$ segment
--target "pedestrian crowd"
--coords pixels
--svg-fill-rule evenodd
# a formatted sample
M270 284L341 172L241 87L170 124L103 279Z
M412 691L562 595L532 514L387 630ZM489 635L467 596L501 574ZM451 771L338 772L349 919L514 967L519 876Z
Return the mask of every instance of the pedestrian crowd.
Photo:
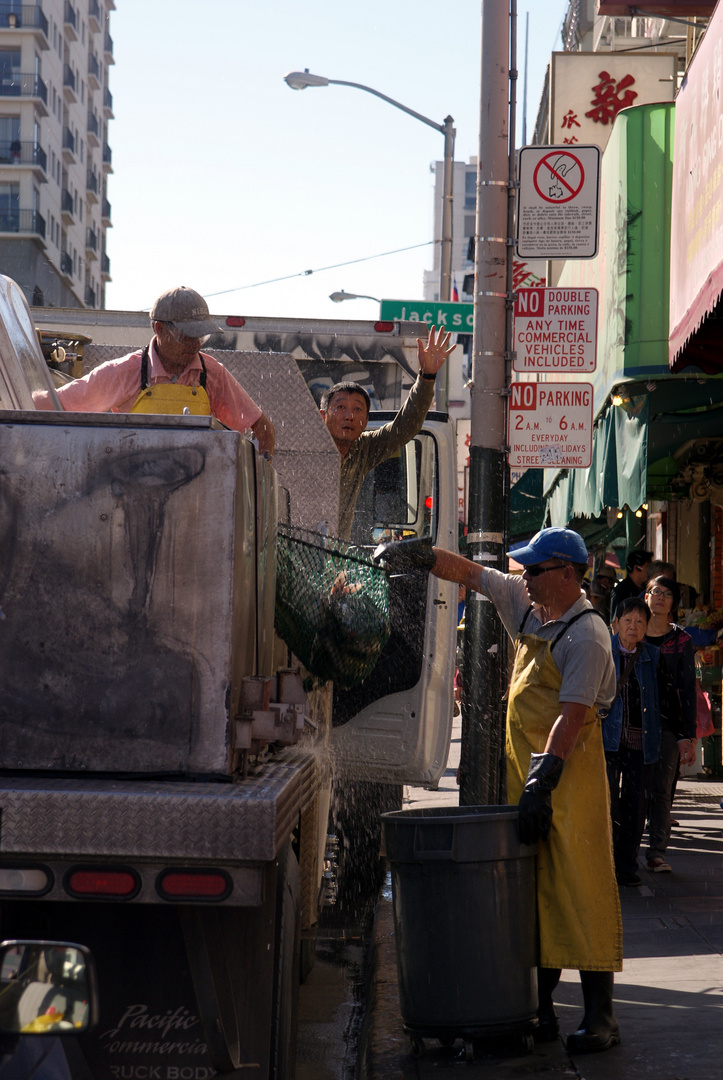
M696 761L698 703L693 640L676 621L681 602L681 589L672 564L653 559L651 551L633 551L626 561L627 576L611 588L609 606L616 680L616 696L601 720L610 793L615 867L618 885L633 887L643 884L638 873L638 856L647 821L648 828L647 869L653 873L672 872L666 854L671 832L671 809L680 768Z

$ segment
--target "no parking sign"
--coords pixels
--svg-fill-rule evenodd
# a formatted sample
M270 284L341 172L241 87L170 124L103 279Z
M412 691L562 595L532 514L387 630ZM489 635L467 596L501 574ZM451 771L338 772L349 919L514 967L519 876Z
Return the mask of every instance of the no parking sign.
M519 156L520 182L517 227L517 251L520 258L567 259L586 259L596 257L598 241L600 150L596 145L523 147Z

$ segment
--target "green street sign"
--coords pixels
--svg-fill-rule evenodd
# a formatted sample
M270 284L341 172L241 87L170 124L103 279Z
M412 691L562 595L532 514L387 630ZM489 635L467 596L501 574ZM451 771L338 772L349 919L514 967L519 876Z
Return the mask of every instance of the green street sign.
M435 302L419 300L403 300L381 299L380 317L381 321L405 321L425 323L429 326L433 325L457 332L472 333L473 327L473 304L458 302Z

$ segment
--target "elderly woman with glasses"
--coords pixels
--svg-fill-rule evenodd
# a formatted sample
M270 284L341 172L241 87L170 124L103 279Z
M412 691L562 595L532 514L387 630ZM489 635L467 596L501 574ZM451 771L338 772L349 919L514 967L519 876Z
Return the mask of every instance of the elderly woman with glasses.
M648 582L645 595L651 614L645 640L659 648L659 697L661 721L661 751L653 772L649 812L649 840L647 867L652 872L668 872L672 869L665 856L670 837L672 794L679 764L690 764L696 757L696 695L694 649L690 636L674 622L680 599L680 590L676 580L666 576L656 576Z

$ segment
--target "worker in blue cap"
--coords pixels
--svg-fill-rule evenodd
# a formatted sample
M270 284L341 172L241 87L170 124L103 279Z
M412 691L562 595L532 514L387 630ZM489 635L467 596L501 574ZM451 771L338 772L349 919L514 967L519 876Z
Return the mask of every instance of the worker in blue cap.
M555 1038L560 1030L551 997L564 967L580 970L585 1012L579 1029L567 1037L567 1047L571 1054L606 1050L621 1041L613 1009L613 972L622 970L622 923L613 861L609 801L599 710L608 709L616 693L616 680L608 628L582 592L582 581L588 567L588 552L580 535L567 528L545 528L526 544L507 554L524 567L523 574L506 574L420 541L387 545L377 552L387 565L399 569L405 560L484 595L494 602L506 629L515 642L515 660L508 693L506 741L508 801L518 803L520 837L524 844L538 843L537 882L540 952L538 974L538 1038Z

